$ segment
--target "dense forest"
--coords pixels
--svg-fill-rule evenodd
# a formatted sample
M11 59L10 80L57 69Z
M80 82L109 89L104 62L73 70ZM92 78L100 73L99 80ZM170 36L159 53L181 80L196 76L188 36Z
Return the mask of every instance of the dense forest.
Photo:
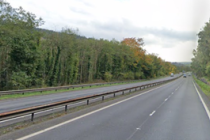
M127 80L151 78L168 75L172 72L175 73L180 70L169 62L165 61L156 55L147 53L144 48L144 42L142 38L126 38L121 41L100 39L80 37L76 31L66 28L59 32L56 32L39 29L40 26L44 24L44 22L41 18L37 18L34 14L27 12L22 8L12 8L9 3L5 2L4 0L0 0L0 90L22 89L27 88L65 85L101 81ZM210 74L210 63L205 61L208 66L208 70L203 72ZM200 39L201 44L208 43L209 40L204 40L204 42ZM204 30L199 36L201 37L205 36ZM201 56L198 53L195 60ZM204 51L208 56L207 51Z
M199 77L207 77L209 81L210 79L210 23L208 22L207 22L204 27L198 34L198 45L196 50L193 50L194 59L193 57L192 62L191 66L194 73Z

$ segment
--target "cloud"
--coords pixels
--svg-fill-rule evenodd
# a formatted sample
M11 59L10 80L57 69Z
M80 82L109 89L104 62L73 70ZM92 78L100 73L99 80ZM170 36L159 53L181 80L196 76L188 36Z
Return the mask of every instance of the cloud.
M117 21L107 22L91 21L88 26L91 27L99 32L100 32L101 35L108 33L110 34L108 38L109 39L111 39L118 36L122 37L123 36L121 39L128 37L139 37L143 38L149 36L147 35L151 35L156 38L161 38L162 40L169 41L175 40L176 41L195 41L196 39L196 33L194 32L180 31L176 31L168 29L162 29L143 27L139 27L132 25L129 21L125 19L122 19ZM148 38L148 43L152 44L153 43L151 39L150 41ZM116 36L113 36L113 34L116 34ZM154 43L157 43L155 40Z
M88 16L92 15L88 12L79 8L73 7L68 8L73 12L76 13Z
M196 33L194 32L188 32L184 31L182 32L180 31L176 31L167 29L163 29L149 28L142 28L141 31L144 31L142 32L152 34L158 37L160 37L172 39L183 41L188 41L197 39L196 38Z
M210 4L210 0L202 0L202 3L198 0L172 0L174 1L166 0L160 0L156 1L152 0L108 0L104 1L94 0L61 0L57 1L47 0L6 0L14 6L17 7L22 6L27 11L29 11L37 15L37 17L42 17L46 24L42 28L59 31L64 27L68 27L74 29L79 28L79 34L88 37L93 37L99 39L101 38L110 40L114 38L119 41L120 41L127 37L132 37L143 38L145 43L145 48L150 52L158 53L162 57L167 60L167 59L172 60L173 58L185 60L184 54L178 52L180 48L189 48L193 49L196 45L196 35L205 22L209 21ZM184 56L177 57L178 54L182 54ZM170 57L170 51L174 53ZM165 51L168 53L163 53Z

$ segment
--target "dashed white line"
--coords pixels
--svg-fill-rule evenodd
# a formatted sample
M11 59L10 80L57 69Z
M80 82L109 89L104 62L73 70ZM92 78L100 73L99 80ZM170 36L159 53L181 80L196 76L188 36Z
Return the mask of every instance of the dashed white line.
M155 110L149 115L152 116L156 111Z
M169 99L167 98L164 100L167 101Z
M172 96L174 93L175 92L172 92Z
M107 106L101 108L88 113L77 117L67 121L61 123L47 128L31 134L25 136L17 139L18 140L24 140L35 136L40 134L51 130L64 125L80 119L95 113L106 109L119 104L124 102L130 100L139 96L141 96L147 93L162 87L166 85L164 85L144 92L141 94L136 95L126 99L120 101ZM154 111L149 115L151 116L156 112Z

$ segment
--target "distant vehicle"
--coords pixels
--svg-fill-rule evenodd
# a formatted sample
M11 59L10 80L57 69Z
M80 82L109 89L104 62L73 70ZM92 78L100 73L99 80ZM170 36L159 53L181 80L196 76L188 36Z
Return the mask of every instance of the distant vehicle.
M185 79L187 77L185 73L184 72L183 76Z
M188 76L191 76L191 73L189 73Z
M174 77L174 75L175 74L171 73L171 77Z

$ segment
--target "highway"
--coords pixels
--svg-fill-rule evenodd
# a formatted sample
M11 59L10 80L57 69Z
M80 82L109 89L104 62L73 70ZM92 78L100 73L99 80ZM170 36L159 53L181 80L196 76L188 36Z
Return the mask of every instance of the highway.
M87 96L90 95L99 94L103 92L107 92L121 89L136 86L146 84L163 80L174 78L174 77L170 77L166 77L164 78L153 80L135 83L126 84L122 85L117 85L113 86L96 88L92 89L88 89L73 91L66 92L55 94L51 94L38 96L28 97L16 99L4 100L0 101L0 113L26 108L41 105L56 102L65 100L70 99ZM176 77L180 75L175 75L175 78Z
M135 94L135 95L122 100L87 113L65 121L33 132L33 127L24 131L24 133L19 132L16 137L12 134L7 136L7 138L23 140L23 139L32 140L210 140L210 120L193 83L192 77L182 78L182 77L174 81L149 90L139 94Z

